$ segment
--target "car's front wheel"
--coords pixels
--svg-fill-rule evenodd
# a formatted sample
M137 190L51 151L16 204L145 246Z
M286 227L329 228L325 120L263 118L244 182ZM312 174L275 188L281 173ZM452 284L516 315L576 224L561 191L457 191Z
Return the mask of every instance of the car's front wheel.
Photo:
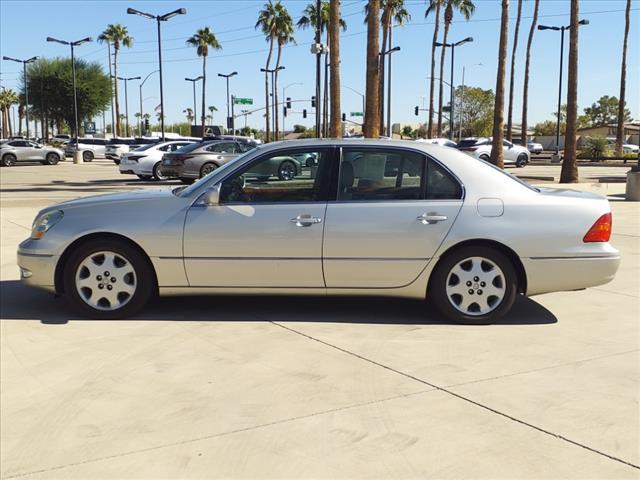
M84 151L82 154L83 161L86 162L90 162L94 159L94 155L93 152L89 151Z
M46 158L45 163L48 165L56 165L60 160L60 158L58 154L51 152L46 155Z
M201 167L200 172L200 178L204 177L218 168L217 164L211 162L207 162Z
M154 165L153 170L153 178L157 181L163 181L168 179L168 177L162 173L162 162L160 161Z
M295 164L292 161L286 160L279 165L278 172L278 179L286 181L291 180L295 177L297 173L297 169Z
M15 155L8 153L9 154L5 154L2 158L2 165L6 167L14 166L16 164L16 160L17 160Z
M518 289L516 271L510 260L498 250L483 246L470 246L456 250L442 258L436 267L429 282L428 297L441 313L451 320L462 324L489 324L496 321L510 310L516 298Z
M124 318L135 314L150 300L155 288L155 276L149 261L135 248L126 242L117 240L98 240L83 244L72 253L64 268L64 291L72 306L80 312L93 318L105 319Z
M528 159L526 154L522 153L517 158L516 163L516 167L521 168L525 166L528 162Z

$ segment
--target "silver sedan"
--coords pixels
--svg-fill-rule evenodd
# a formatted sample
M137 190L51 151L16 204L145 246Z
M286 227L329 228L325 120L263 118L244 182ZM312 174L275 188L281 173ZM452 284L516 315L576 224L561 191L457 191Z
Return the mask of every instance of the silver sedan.
M65 295L84 315L100 318L122 318L135 314L157 293L164 295L194 294L363 295L427 298L445 317L453 321L476 324L492 323L510 310L517 296L581 289L611 282L620 262L619 252L610 244L611 216L608 201L598 195L566 189L534 188L483 161L475 160L453 149L415 142L315 140L269 144L255 149L226 164L189 187L121 193L69 201L42 210L35 219L31 236L19 245L18 258L23 283ZM276 176L265 178L252 174L277 158L313 156L314 164L284 181Z
M48 165L54 165L64 158L64 151L60 149L43 145L29 140L11 140L0 144L0 163L4 166L13 166L19 161L38 162Z

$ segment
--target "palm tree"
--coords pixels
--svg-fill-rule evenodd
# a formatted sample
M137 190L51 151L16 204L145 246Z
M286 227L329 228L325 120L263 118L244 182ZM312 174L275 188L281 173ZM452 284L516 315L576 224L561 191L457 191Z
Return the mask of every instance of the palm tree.
M346 29L346 24L340 17L340 4L339 0L330 0L329 31L329 40L331 45L330 54L330 76L331 80L330 85L331 108L330 129L330 133L331 137L336 138L342 137L342 129L340 95L340 45L339 41L340 37L340 28Z
M568 72L567 115L565 137L564 159L563 159L560 178L561 183L578 183L578 173L576 160L577 110L578 64L578 60L579 0L571 0L569 49Z
M309 3L304 10L302 15L296 24L300 28L305 29L310 27L316 30L318 19L320 23L320 31L323 35L326 31L326 38L325 43L331 53L331 36L329 28L330 18L330 2L325 0L321 2L320 15L317 14L316 2ZM329 81L327 73L330 65L329 57L325 54L325 70L324 93L322 104L323 114L322 112L323 124L322 130L326 135L326 126L328 122L328 83ZM347 27L346 23L343 19L339 18L338 22L339 24L338 28L344 31ZM318 98L318 106L320 104Z
M222 46L218 41L213 31L212 32L208 26L200 29L186 41L187 44L196 48L197 55L203 59L202 74L202 92L201 115L202 137L205 138L205 115L206 117L205 106L206 78L206 63L210 47L215 50L221 50Z
M209 106L208 109L210 113L211 114L207 117L210 117L211 121L210 119L211 123L213 120L213 113L218 111L217 107L213 106Z
M127 27L120 24L109 24L105 30L98 36L98 41L104 43L113 44L114 49L113 68L115 105L116 125L116 136L121 136L121 122L119 106L117 72L118 52L122 45L127 48L131 48L133 44L133 37L130 36L128 32Z
M444 15L444 30L442 43L446 45L448 38L448 32L454 16L454 9L461 13L467 21L473 14L475 10L475 6L472 0L446 0L446 5ZM439 82L439 95L438 118L438 136L442 136L442 114L444 86L443 80L444 76L444 66L446 54L446 48L442 47L440 63Z
M620 84L620 92L618 109L615 156L622 156L623 152L624 129L625 107L626 83L626 65L627 43L630 24L630 16L631 0L627 0L625 15L625 29L624 33L622 57Z
M534 34L537 24L540 0L534 0L534 8L533 17L529 33L526 52L526 57L524 78L522 116L521 129L522 133L521 138L521 145L526 146L528 142L527 132L528 126L528 92L530 68L531 48Z
M276 18L277 14L274 3L270 0L269 0L259 13L258 20L255 25L255 29L260 28L265 37L266 41L269 42L269 51L264 70L269 70L273 49L274 43L276 39ZM265 117L266 121L265 136L265 141L270 142L270 119L269 96L269 73L265 71Z
M365 88L366 100L365 115L363 129L364 136L367 138L377 138L380 134L379 128L380 124L379 69L379 32L380 0L369 0L368 4L367 25L366 76L366 90Z
M410 20L411 16L405 7L404 0L382 0L382 14L381 18L382 30L382 44L380 60L380 72L379 85L380 107L381 111L380 116L380 130L381 134L386 134L385 129L384 111L385 99L384 91L385 83L385 71L386 55L381 55L392 47L392 34L394 23L398 25L403 25L406 21Z
M425 13L425 18L427 18L431 12L434 12L435 21L434 24L434 30L432 42L431 53L430 87L429 104L429 112L427 132L427 138L433 138L433 118L434 104L435 82L436 44L438 39L440 16L440 10L444 0L430 0L430 4Z
M293 37L294 27L293 20L286 8L279 0L275 4L276 15L275 20L275 32L277 44L277 55L275 69L273 91L274 96L273 101L275 106L274 111L274 130L273 132L275 140L278 140L279 130L279 118L278 95L278 77L281 60L282 50L283 46L289 43L296 43Z
M515 75L515 64L521 18L522 10L522 0L518 0L517 14L512 51L510 73L509 96L506 137L508 141L512 141L512 124L513 102L514 85Z
M2 112L2 132L4 136L9 136L13 135L13 127L12 129L10 110L13 104L19 104L19 96L14 90L4 88L0 93L0 109Z
M504 92L505 68L507 52L509 12L509 0L502 0L501 28L500 32L497 76L494 112L491 158L492 163L500 168L504 168L504 154L503 149L504 131Z
M186 114L186 117L189 123L192 123L194 119L194 113L192 108L187 108L182 112Z

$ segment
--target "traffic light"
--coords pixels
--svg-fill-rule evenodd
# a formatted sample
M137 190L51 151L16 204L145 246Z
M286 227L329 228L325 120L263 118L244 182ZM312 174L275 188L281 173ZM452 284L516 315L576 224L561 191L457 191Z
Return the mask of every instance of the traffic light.
M291 109L292 107L291 97L287 97L286 100L286 108Z
M283 116L286 117L287 117L287 107L285 107L287 106L283 107Z
M419 106L415 106L414 113L415 116L418 116L419 114Z
M307 118L307 110L305 109L303 109L303 118Z
M342 122L346 122L346 113L342 113Z
M148 132L150 129L149 119L145 118L144 125L145 132Z
M314 108L316 107L316 96L312 96L311 101L311 107Z

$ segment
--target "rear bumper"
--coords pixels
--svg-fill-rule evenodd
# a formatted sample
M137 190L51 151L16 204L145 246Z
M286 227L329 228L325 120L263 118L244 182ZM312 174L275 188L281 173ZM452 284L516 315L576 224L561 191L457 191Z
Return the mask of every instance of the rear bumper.
M559 291L577 290L605 284L613 280L620 264L620 254L606 256L580 257L542 258L521 258L527 277L527 296Z

